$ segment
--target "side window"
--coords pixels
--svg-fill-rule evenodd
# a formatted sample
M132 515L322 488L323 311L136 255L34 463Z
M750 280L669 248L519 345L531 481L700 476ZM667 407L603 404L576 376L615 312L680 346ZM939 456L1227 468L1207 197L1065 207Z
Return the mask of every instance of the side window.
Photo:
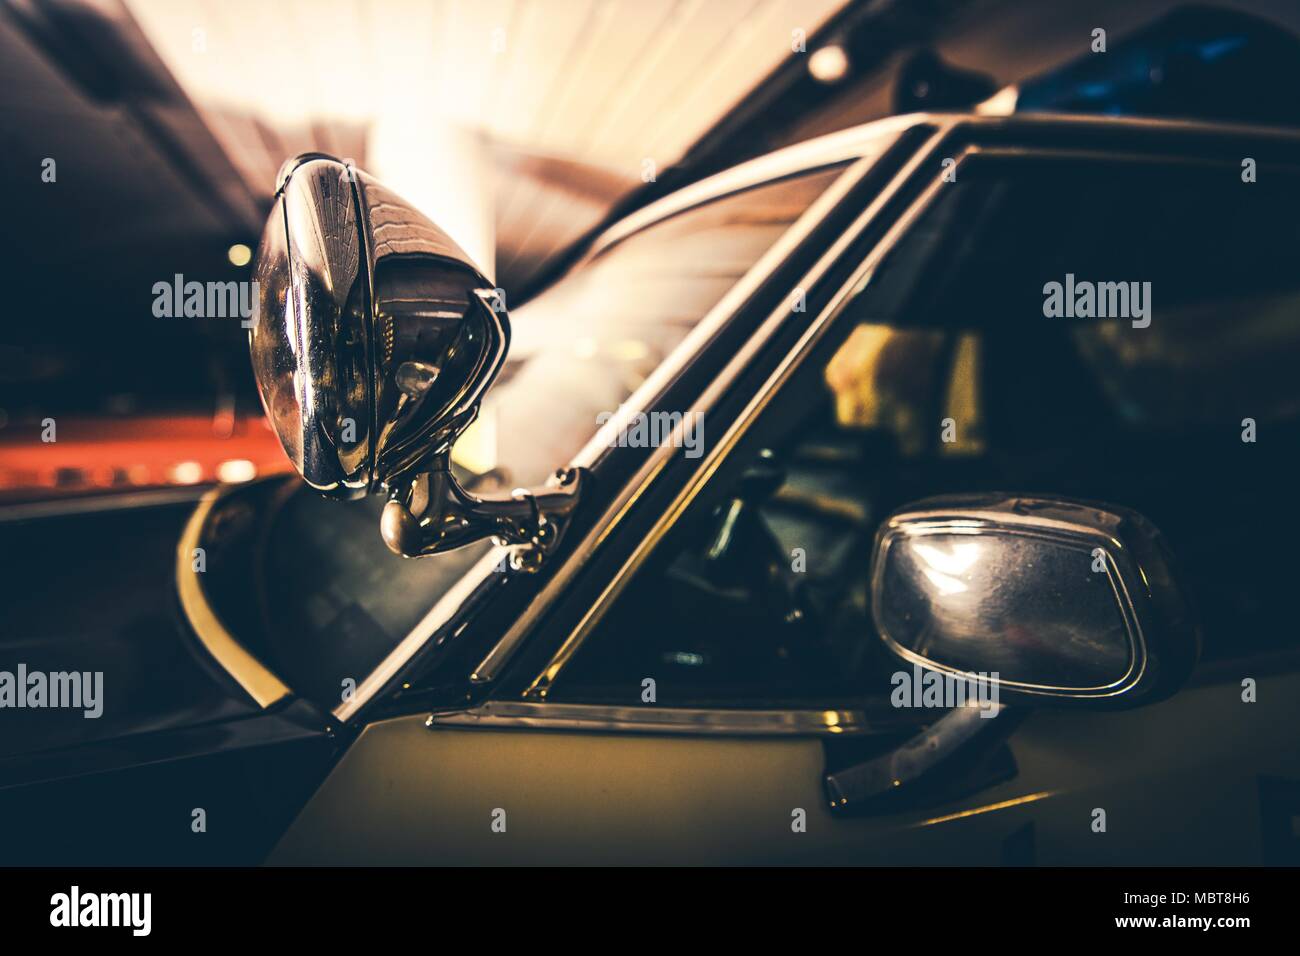
M902 298L863 294L858 317L913 334L940 327L964 342L942 366L951 399L945 415L957 429L938 450L951 466L900 468L910 496L988 489L1034 490L1112 502L1136 509L1163 529L1205 620L1206 658L1248 655L1296 644L1286 596L1293 562L1285 544L1300 531L1300 520L1283 511L1300 452L1300 274L1294 266L1300 243L1300 169L1266 165L1267 175L1245 183L1238 162L1084 162L1023 158L973 162L940 198L929 218L946 224L947 238L937 243L921 229L899 244L888 276ZM943 455L963 447L975 456ZM907 262L924 263L911 277Z
M837 317L831 333L736 448L724 485L701 495L641 568L557 680L550 697L559 700L635 701L645 678L654 678L659 703L755 705L778 702L834 706L888 691L887 666L870 623L866 585L872 535L884 513L933 493L1020 490L1109 501L1146 513L1165 533L1204 615L1208 656L1241 656L1295 642L1289 594L1300 517L1284 507L1300 456L1300 274L1292 264L1300 244L1300 180L1292 168L1262 168L1256 183L1243 182L1234 164L985 157L963 167Z

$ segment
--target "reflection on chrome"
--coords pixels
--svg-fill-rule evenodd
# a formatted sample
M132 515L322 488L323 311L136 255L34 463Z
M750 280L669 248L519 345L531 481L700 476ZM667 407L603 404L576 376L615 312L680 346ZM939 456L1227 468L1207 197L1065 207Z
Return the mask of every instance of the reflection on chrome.
M954 594L968 591L968 585L954 576L966 573L976 562L981 555L981 545L975 541L953 543L945 550L937 546L917 543L912 548L929 566L922 569L927 578L944 594Z

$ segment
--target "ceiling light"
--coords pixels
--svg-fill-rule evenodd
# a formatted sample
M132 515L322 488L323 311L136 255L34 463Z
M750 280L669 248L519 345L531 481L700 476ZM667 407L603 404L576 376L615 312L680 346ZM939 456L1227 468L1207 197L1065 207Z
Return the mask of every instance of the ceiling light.
M811 55L808 64L809 71L814 78L820 82L830 84L837 83L847 75L849 68L849 58L843 47L837 44L830 44L820 48Z

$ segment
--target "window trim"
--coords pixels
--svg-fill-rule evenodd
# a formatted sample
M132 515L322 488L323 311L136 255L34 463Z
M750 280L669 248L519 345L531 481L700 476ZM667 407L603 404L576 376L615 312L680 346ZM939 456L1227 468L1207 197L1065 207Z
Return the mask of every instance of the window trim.
M426 721L426 728L463 727L485 728L524 727L557 730L634 732L663 734L749 736L872 736L897 728L874 723L860 710L772 709L636 706L500 699L485 701L475 707L432 713Z
M735 194L790 178L815 172L820 168L878 158L910 127L924 124L915 117L903 115L793 145L743 163L703 180L688 185L629 215L602 233L578 260L570 272L603 255L616 245L645 230L692 209ZM872 152L866 148L875 143L883 144L883 149Z

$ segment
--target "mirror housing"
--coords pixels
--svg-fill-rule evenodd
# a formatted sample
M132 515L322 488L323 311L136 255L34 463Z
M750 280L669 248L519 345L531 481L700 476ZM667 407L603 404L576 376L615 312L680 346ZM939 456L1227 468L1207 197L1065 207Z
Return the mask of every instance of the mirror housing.
M1168 551L1157 529L1138 513L1109 505L1042 497L997 494L932 498L908 505L889 516L877 532L871 582L873 618L879 635L898 659L947 675L993 681L1003 703L1044 703L1129 707L1171 694L1186 680L1199 655L1199 632L1186 599L1172 573Z
M250 334L250 354L264 409L290 460L309 486L330 498L353 499L376 492L390 495L381 519L381 532L390 549L407 557L440 552L487 537L532 547L534 559L516 563L528 567L555 545L576 503L580 473L557 473L553 489L514 492L508 500L481 500L461 488L450 468L450 448L476 417L483 397L504 364L510 337L509 319L492 284L446 233L371 176L329 156L311 152L286 162L278 175L274 204L255 257L258 309Z

